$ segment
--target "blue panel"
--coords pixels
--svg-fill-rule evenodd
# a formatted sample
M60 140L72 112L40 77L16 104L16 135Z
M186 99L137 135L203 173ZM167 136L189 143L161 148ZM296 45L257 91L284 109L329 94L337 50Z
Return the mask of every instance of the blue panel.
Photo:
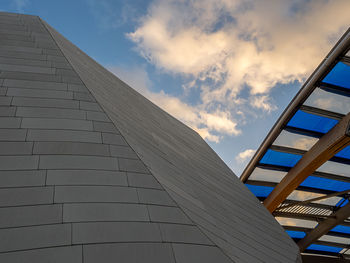
M255 196L260 197L266 197L272 192L273 188L274 187L263 186L259 186L255 185L245 184Z
M305 112L301 110L298 110L292 118L287 125L288 126L292 127L301 128L307 130L323 133L326 133L338 123L338 120L333 119L313 114Z
M341 207L345 206L349 201L348 200L343 198L343 199L340 200L336 205L336 206Z
M334 191L339 192L337 191L342 191L350 189L350 183L331 179L313 176L309 176L300 184L301 186L310 187L314 188L319 189Z
M343 248L328 246L315 244L311 244L307 249L321 251L330 252L339 253Z
M303 156L299 155L288 153L281 152L268 149L264 156L263 157L260 161L261 164L266 164L282 166L289 167L293 167L302 157Z
M335 155L336 157L340 157L348 159L350 159L350 146L348 146L346 147Z
M286 233L292 238L304 238L306 234L305 233L305 232L300 231L296 231L286 230Z
M332 230L331 228L331 231L336 232L348 234L350 234L350 227L348 226L339 225L335 226Z
M342 62L338 62L330 72L323 80L323 82L339 86L350 89L350 67L349 65Z

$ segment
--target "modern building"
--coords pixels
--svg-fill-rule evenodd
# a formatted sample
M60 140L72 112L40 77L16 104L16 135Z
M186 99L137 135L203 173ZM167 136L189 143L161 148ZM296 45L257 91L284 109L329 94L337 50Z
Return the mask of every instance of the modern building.
M350 138L350 30L348 30L314 72L278 120L242 174L241 179L275 217L297 244L302 252L303 262L350 262Z
M80 50L37 16L4 13L0 13L0 234L0 262L101 263L111 262L208 263L301 262L299 250L297 246L273 217L205 142L198 134L162 110L139 94Z

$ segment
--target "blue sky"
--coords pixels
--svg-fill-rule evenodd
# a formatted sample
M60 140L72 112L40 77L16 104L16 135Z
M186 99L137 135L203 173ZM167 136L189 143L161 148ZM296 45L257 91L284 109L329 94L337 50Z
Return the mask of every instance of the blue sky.
M251 157L281 113L300 88L303 82L321 61L349 25L350 0L293 0L268 1L248 0L153 0L149 1L103 0L1 0L0 10L4 11L38 15L90 56L155 103L197 131L239 177Z

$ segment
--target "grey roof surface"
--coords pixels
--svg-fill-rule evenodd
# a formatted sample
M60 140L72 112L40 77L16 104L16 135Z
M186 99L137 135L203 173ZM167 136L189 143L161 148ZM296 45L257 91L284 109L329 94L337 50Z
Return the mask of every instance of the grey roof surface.
M172 262L176 263L237 262L296 262L300 260L298 249L276 221L198 134L153 104L94 61L39 18L35 16L0 13L0 203L0 262L117 262Z

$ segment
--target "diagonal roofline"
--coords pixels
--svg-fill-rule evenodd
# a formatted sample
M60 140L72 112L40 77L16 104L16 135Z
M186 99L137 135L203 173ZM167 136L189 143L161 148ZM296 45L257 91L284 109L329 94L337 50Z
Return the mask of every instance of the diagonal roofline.
M114 123L150 171L174 200L223 254L229 256L231 261L243 262L272 261L299 262L300 255L295 244L272 217L234 175L233 173L197 133L173 118L157 107L86 55L43 21L51 33L58 34L54 37L63 52L94 97ZM243 198L247 203L241 206ZM114 99L124 97L119 101Z

